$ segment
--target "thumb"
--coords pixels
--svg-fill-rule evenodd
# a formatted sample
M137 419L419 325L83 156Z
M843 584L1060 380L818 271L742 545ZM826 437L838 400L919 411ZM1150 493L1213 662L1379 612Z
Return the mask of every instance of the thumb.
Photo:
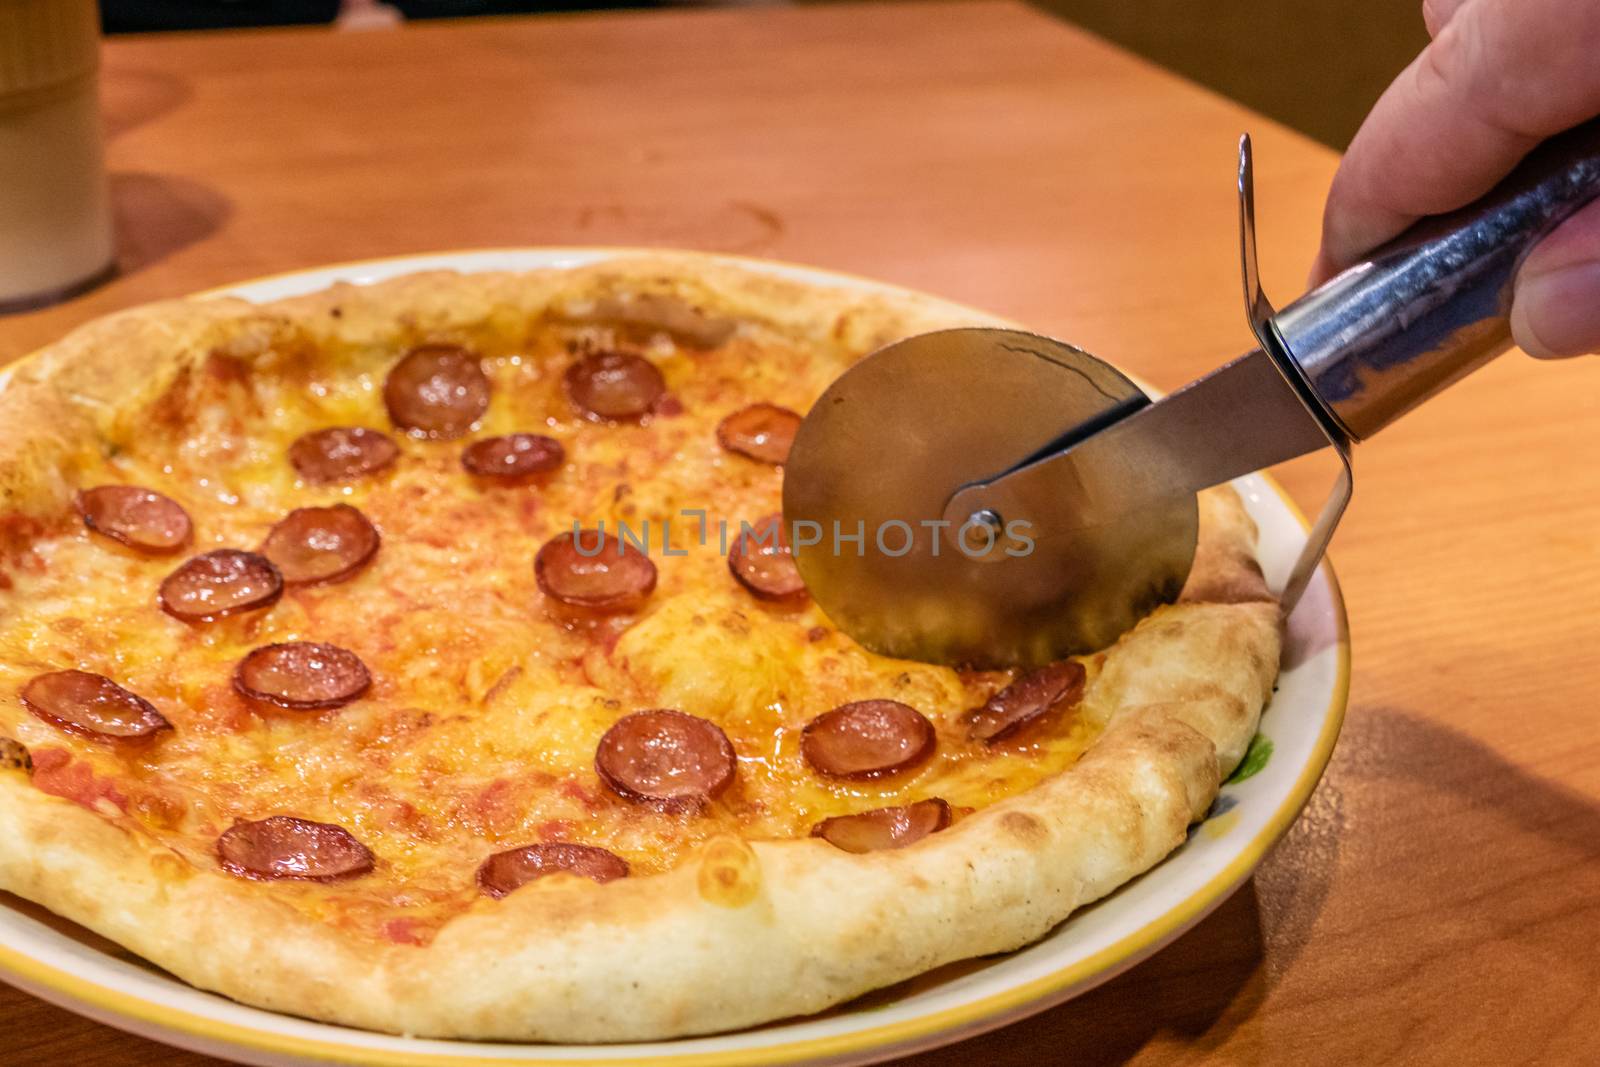
M1530 355L1545 358L1600 352L1600 201L1596 201L1563 223L1528 255L1516 279L1510 321L1515 342Z

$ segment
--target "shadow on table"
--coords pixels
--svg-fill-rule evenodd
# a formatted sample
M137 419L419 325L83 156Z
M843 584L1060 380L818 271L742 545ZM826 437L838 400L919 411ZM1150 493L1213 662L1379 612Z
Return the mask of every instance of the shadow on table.
M155 263L215 233L232 213L232 203L214 188L188 178L135 172L112 173L110 182L117 248L117 274L122 277Z
M1182 1042L1197 1054L1224 1040L1241 1021L1249 1017L1264 996L1267 982L1262 974L1263 942L1255 884L1250 882L1180 940L1142 964L1085 995L1009 1027L898 1062L903 1067L1038 1067L1043 1063L1086 1065L1123 1063L1150 1042L1165 1037Z
M1600 804L1579 792L1530 771L1485 743L1411 710L1385 707L1355 710L1347 721L1329 777L1337 779L1391 781L1422 786L1450 803L1463 804L1516 823L1520 828L1587 861L1600 861ZM1507 714L1527 715L1529 733L1539 728L1536 719L1525 710L1507 709ZM1426 816L1424 811L1395 812L1396 819L1414 820Z

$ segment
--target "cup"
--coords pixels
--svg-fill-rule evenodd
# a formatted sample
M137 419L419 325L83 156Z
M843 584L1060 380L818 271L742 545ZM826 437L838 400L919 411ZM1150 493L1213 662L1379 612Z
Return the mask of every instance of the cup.
M97 92L99 28L96 0L0 0L0 312L39 306L65 298L92 286L112 270L114 255L113 230Z

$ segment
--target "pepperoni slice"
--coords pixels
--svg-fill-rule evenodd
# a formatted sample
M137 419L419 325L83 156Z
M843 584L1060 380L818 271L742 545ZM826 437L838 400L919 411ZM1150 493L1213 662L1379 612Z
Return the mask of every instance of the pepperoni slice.
M430 438L447 439L462 437L487 410L491 387L478 357L463 347L450 344L426 344L413 349L392 368L385 382L384 399L391 418L396 425Z
M804 596L806 588L794 559L781 515L774 514L766 517L740 533L730 548L727 562L731 573L746 589L759 598L770 600L785 600Z
M356 700L370 688L371 676L363 662L352 652L331 644L308 642L292 642L268 645L253 650L236 667L233 678L235 689L245 697L287 708L306 710L336 708Z
M569 872L602 883L625 877L629 874L628 864L621 858L603 848L579 844L555 843L531 845L500 852L489 856L478 868L476 878L482 893L495 898L503 897L531 881L558 872Z
M825 819L813 828L812 834L847 852L861 853L902 848L946 828L951 822L951 812L947 802L939 798L929 798L909 805L884 807L859 813Z
M284 879L331 881L368 873L374 867L374 857L368 848L340 826L280 815L257 821L238 821L218 838L216 847L221 866L230 873L243 877L265 880Z
M735 750L724 732L713 722L674 710L658 709L633 713L617 721L603 736L597 748L595 764L601 779L617 793L630 799L652 803L669 810L693 810L723 792L733 781L737 764Z
M898 701L880 699L845 704L814 719L803 728L801 747L805 759L821 774L837 778L871 778L904 770L927 759L934 752L936 737L932 723L916 709Z
M149 554L167 554L179 550L191 540L192 522L185 510L173 500L152 490L129 485L104 485L79 492L75 498L75 505L87 528L128 546Z
M1086 670L1078 661L1064 660L1028 672L994 695L983 705L967 712L964 718L969 738L989 742L1001 741L1056 706L1074 704L1082 697L1086 680Z
M542 546L535 558L535 574L538 585L545 594L567 605L604 613L628 611L638 608L655 588L657 577L656 567L649 557L626 541L599 530L583 530L578 536L570 532L558 536Z
M284 581L293 584L341 581L350 577L373 557L380 545L379 533L359 510L347 504L295 509L272 527L260 550L282 573Z
M400 449L389 436L379 431L358 427L335 427L305 434L294 441L288 451L289 460L301 477L314 484L329 484L347 482L378 472L392 465L399 457Z
M277 567L267 558L255 553L232 549L219 549L191 558L165 578L159 587L159 604L168 614L187 622L208 622L241 612L268 607L277 601L282 594L283 578Z
M171 728L171 724L146 700L102 675L78 670L66 670L35 676L23 687L19 695L24 706L37 717L71 733L112 741L137 741Z
M793 440L802 420L800 415L789 409L766 403L757 403L741 409L725 417L717 426L717 438L723 448L758 461L780 466L786 462Z
M565 461L565 452L561 443L548 436L525 433L486 438L475 442L462 451L462 466L472 475L512 482L519 481L556 470Z
M569 399L586 417L596 420L635 420L648 413L666 391L665 382L659 370L646 359L631 353L604 351L586 356L570 366L565 374L564 383Z

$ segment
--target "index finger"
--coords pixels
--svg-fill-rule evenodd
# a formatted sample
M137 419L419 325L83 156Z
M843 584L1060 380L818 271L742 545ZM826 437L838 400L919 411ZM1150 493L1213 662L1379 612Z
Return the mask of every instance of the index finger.
M1489 191L1536 143L1600 113L1600 4L1567 0L1470 0L1454 11L1435 39L1384 93L1352 142L1333 183L1324 215L1323 242L1312 281L1324 280L1421 217L1459 208Z

